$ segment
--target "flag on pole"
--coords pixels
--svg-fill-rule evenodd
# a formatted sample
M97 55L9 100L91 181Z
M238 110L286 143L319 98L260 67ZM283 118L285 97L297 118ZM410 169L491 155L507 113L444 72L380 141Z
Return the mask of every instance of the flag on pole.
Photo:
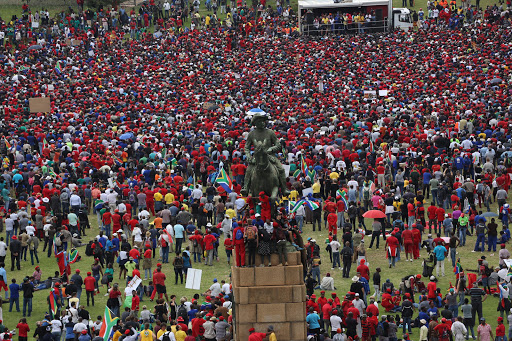
M55 68L56 73L60 74L58 75L62 74L62 68L60 62L61 61L58 61Z
M118 317L113 316L112 312L111 311L108 307L105 307L105 310L101 328L100 331L99 336L103 338L104 341L108 341L112 338L114 331L113 333L113 328L117 323Z
M374 145L372 141L370 139L369 145L369 149L370 153L373 153L374 151Z
M301 171L299 168L295 170L293 174L293 177L296 179L300 176L301 172Z
M301 171L304 176L307 176L308 175L307 170L307 165L302 154L301 155Z
M5 146L6 144L7 149L11 149L12 146L5 137L4 135Z
M48 143L45 137L42 142L43 144L43 149L49 148L48 147Z
M289 212L291 213L295 213L300 207L301 206L305 203L304 200L300 200L298 201L289 201Z
M50 293L49 298L50 306L52 317L55 317L57 313L58 309L57 304L57 299L53 290Z
M219 172L215 181L215 183L219 184L227 193L231 193L232 191L232 182L225 170L222 167Z
M30 69L29 67L22 65L24 66L22 66L18 68L18 72L22 72Z
M316 202L308 199L304 199L305 204L309 207L312 211L317 209L321 206Z
M177 166L178 164L176 158L171 158L170 162L172 167L173 168Z
M374 182L370 180L369 185L370 191L373 195L374 191L375 193L376 187Z

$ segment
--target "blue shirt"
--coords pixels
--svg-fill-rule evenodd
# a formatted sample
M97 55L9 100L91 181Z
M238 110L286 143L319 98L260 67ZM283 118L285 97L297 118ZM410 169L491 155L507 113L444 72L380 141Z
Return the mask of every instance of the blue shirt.
M444 246L440 245L439 245L435 247L434 250L435 255L438 261L441 261L445 259L445 255L446 249Z
M320 318L318 314L312 313L307 316L306 321L309 325L309 328L312 329L316 329L320 328L320 326L319 322Z
M6 285L7 281L6 270L2 267L0 269L0 277L4 282Z
M20 285L19 287L19 285L15 283L11 283L9 286L10 296L10 298L19 298Z
M184 231L185 231L184 227L180 224L176 224L174 227L174 232L175 238L184 238Z

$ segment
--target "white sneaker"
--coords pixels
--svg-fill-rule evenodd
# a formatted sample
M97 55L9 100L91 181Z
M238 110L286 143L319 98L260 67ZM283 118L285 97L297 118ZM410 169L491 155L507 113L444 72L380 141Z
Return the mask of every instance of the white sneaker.
M331 267L331 270L334 270L334 267Z

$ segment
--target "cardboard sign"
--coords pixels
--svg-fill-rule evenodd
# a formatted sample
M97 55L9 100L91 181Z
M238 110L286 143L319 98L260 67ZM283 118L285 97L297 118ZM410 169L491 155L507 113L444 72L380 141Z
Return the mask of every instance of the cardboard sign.
M72 39L71 41L71 45L74 46L79 46L81 45L81 41L80 40Z
M200 290L202 271L201 269L194 269L190 268L188 270L185 288L187 289Z
M48 91L53 91L54 89L54 85L53 84L49 84L48 87Z
M376 91L372 90L368 90L370 91L364 91L364 98L372 98L376 97Z
M313 194L313 189L311 187L303 189L302 194L303 197L308 197L309 194Z
M39 113L50 112L51 110L50 102L50 98L46 97L39 97L35 98L29 98L29 101L30 113Z
M388 96L388 90L379 90L379 95L380 97L384 97Z
M125 291L130 289L127 288L131 288L131 290L136 290L141 283L142 283L142 279L140 278L136 275L129 281L125 290Z
M33 21L32 24L32 28L39 28L39 22Z

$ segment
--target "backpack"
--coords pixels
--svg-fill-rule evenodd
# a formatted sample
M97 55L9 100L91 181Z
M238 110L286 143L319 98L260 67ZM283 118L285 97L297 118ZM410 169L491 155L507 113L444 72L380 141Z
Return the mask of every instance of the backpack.
M87 244L86 248L85 253L87 256L93 256L93 251L92 247L93 241L91 241Z
M384 334L384 328L382 322L379 322L376 328L376 336L379 336Z
M169 338L169 333L171 332L165 332L167 333L163 334L162 339L162 341L171 341L170 336Z
M370 189L366 187L363 190L363 199L365 200L369 200L370 198Z
M238 229L235 234L235 239L238 240L242 240L243 238L243 233L241 229Z
M161 247L165 247L163 248L167 247L167 242L163 237L161 240Z
M184 321L184 323L188 323L188 316L187 307L186 309L185 305L180 305L178 309L177 314L178 317L182 317Z
M197 239L193 239L193 247L197 247L198 246L198 242Z
M256 238L254 230L252 227L248 227L248 229L247 227L245 233L247 240L254 240Z

